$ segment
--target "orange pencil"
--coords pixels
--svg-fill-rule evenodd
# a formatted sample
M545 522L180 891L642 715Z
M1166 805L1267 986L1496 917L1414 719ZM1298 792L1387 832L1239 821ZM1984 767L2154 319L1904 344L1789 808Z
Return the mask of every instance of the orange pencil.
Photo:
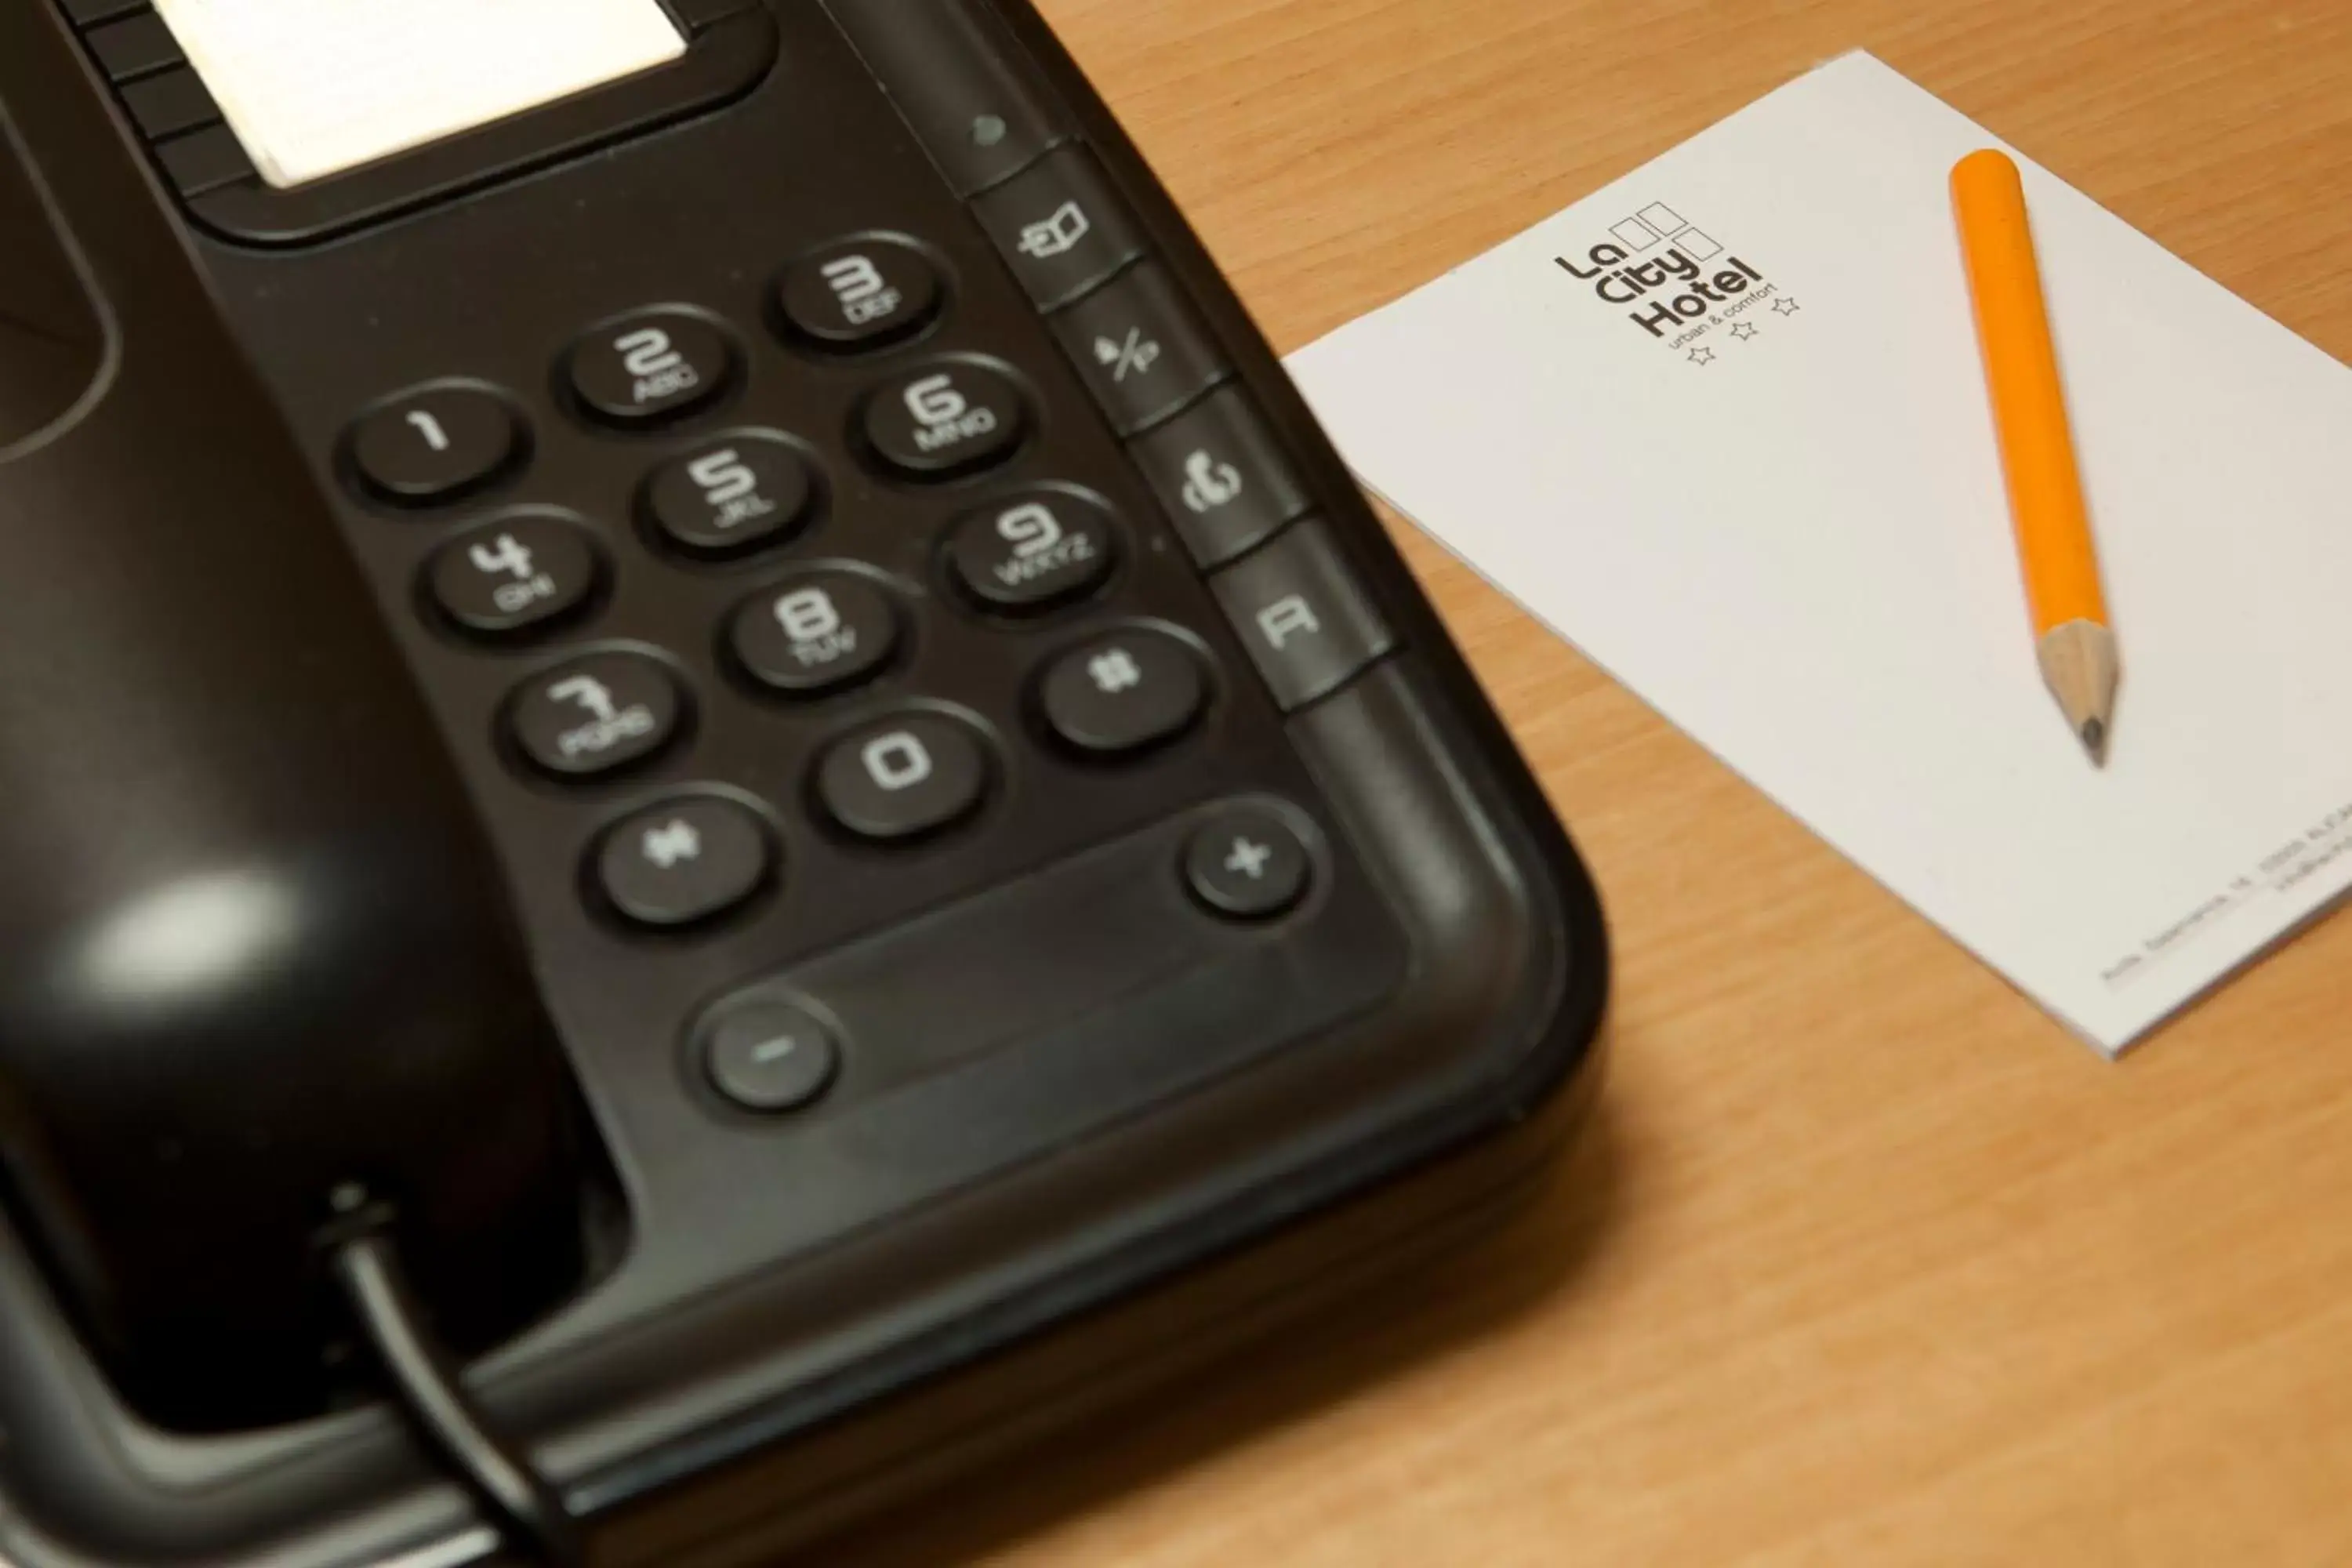
M2095 763L2104 763L2119 679L2119 650L2108 620L2020 174L2012 160L1997 151L1984 149L1961 160L1951 172L1952 194L2002 458L2012 519L2045 682Z

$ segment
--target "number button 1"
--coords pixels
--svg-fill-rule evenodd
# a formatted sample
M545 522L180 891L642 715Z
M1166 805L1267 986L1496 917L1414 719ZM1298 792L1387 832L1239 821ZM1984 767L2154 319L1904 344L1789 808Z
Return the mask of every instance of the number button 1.
M743 435L716 439L658 469L647 486L646 504L652 521L668 542L689 553L715 557L730 556L788 542L805 524L814 490L807 464L792 446L771 435Z
M504 398L486 389L462 385L421 387L395 397L357 423L348 443L352 465L363 487L377 498L401 505L420 507L446 503L479 489L505 474L521 454L524 442L521 423Z

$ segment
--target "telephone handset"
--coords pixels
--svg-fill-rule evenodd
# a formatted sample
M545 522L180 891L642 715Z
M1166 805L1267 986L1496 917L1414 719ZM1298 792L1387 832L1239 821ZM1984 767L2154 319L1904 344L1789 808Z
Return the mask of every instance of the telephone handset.
M1456 653L1212 264L1041 22L1010 0L690 0L663 11L680 43L626 77L348 164L299 155L250 99L224 105L165 17L137 0L48 0L0 11L0 1555L30 1567L481 1562L524 1554L665 1564L746 1561L908 1492L959 1454L1209 1357L1269 1305L1312 1312L1369 1258L1417 1256L1538 1169L1590 1092L1606 954L1590 882Z

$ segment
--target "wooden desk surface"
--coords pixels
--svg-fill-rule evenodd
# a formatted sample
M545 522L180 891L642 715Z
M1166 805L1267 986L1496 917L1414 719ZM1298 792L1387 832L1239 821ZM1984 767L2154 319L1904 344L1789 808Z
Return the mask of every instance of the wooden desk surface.
M1596 869L1619 944L1612 1075L1597 1135L1546 1205L1470 1270L1401 1290L1393 1315L1263 1354L1090 1440L966 1488L838 1562L923 1563L979 1558L1028 1568L1572 1564L2352 1564L2352 916L2326 921L2111 1067L1440 552L1405 531L1405 544ZM2331 0L1049 0L1044 5L1286 353L1514 234L1831 55L1865 47L2340 358L2352 358L2352 2Z

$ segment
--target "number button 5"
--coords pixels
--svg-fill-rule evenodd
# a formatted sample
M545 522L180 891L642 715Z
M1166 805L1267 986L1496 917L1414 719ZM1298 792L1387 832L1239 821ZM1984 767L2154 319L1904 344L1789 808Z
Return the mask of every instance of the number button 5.
M749 433L716 438L658 469L646 486L645 507L649 521L667 542L686 552L707 557L734 556L788 542L806 528L817 489L808 463L797 448L774 435Z
M352 467L362 488L378 499L402 506L422 507L444 504L477 491L512 470L525 450L523 424L504 397L486 388L452 384L419 387L392 398L356 423L346 445Z

